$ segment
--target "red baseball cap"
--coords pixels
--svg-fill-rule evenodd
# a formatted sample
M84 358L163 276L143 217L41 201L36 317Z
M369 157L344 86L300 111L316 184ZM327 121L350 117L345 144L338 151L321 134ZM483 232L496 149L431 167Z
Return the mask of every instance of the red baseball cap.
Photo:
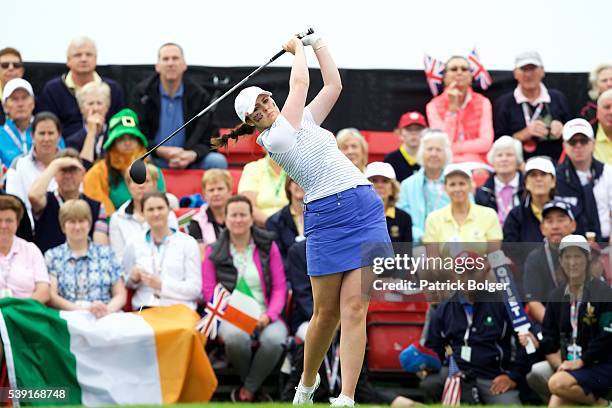
M398 123L398 128L400 129L409 126L413 124L417 124L427 128L427 123L425 117L420 112L414 111L412 112L407 112L402 115Z

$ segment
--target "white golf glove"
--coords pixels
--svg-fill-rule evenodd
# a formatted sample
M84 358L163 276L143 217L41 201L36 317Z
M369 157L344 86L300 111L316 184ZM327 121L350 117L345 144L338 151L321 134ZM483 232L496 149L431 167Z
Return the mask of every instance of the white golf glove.
M323 39L320 35L315 32L315 33L306 36L301 39L302 42L304 46L310 46L315 50L319 49L325 45Z

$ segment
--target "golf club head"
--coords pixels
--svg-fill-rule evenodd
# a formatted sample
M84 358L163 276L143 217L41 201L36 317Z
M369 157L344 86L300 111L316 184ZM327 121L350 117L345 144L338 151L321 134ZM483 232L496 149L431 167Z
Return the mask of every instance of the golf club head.
M146 167L144 161L141 159L136 159L130 167L129 173L132 180L137 184L143 184L146 180Z

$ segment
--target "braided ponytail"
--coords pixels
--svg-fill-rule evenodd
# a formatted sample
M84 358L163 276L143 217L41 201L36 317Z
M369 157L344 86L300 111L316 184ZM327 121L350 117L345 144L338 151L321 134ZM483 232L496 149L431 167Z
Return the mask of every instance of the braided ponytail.
M211 145L213 150L216 150L225 146L227 146L230 139L233 139L237 141L240 136L252 134L255 130L255 127L249 125L243 122L241 125L234 129L229 133L215 137L211 138Z

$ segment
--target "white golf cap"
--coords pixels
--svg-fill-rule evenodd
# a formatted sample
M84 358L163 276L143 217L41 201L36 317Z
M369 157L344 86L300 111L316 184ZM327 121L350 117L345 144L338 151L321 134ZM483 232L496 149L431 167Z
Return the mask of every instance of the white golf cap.
M393 168L389 163L381 162L373 162L368 164L365 172L366 178L370 178L376 176L380 176L385 177L389 179L396 180L396 174Z
M472 174L471 167L472 166L466 165L463 163L453 163L455 164L450 164L445 167L443 173L444 180L448 176L452 174L459 173L464 175L471 179Z
M260 88L256 86L252 86L242 90L235 99L235 110L241 122L245 122L246 116L250 114L254 111L257 98L259 95L264 94L270 96L273 94Z
M517 55L515 59L515 68L520 68L529 65L534 65L539 67L543 66L542 60L538 52L532 51L527 51L529 52L524 52Z
M584 236L578 235L568 235L563 237L559 245L559 251L561 252L565 249L569 247L576 247L580 248L588 253L592 252L591 251L591 246Z
M534 170L538 170L552 175L556 177L556 173L555 168L551 160L547 158L543 157L533 157L526 162L525 169L525 175L527 175L530 171Z
M21 78L14 78L6 83L3 92L2 103L5 103L8 98L12 95L12 93L18 89L24 89L30 96L34 97L33 89L31 85L28 81Z
M590 139L594 139L594 134L593 129L589 122L584 119L580 118L576 118L569 121L563 126L563 140L568 141L574 136L578 134L582 134Z

